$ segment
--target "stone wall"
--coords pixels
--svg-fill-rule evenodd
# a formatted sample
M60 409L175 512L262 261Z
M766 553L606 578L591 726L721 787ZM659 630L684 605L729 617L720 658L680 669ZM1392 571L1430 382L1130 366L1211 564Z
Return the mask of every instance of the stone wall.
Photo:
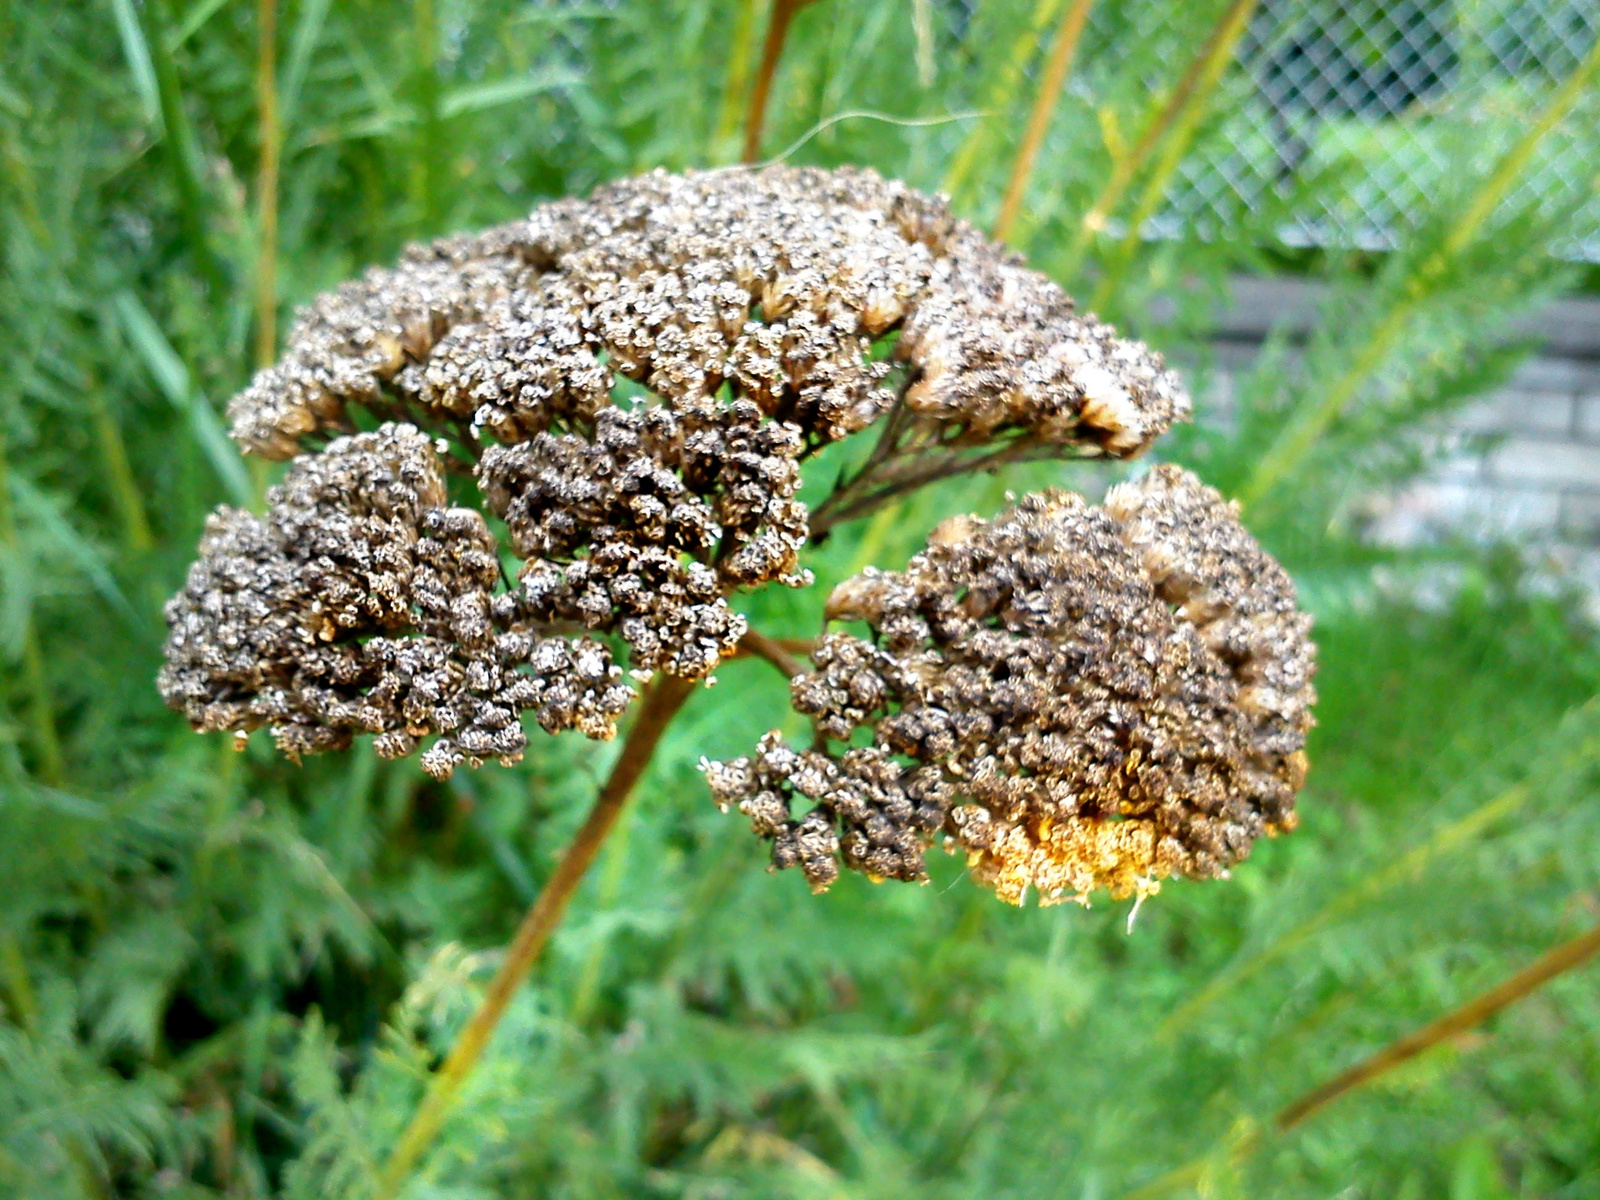
M1513 539L1536 554L1554 572L1581 582L1600 598L1600 299L1568 299L1552 305L1522 331L1537 334L1543 346L1501 389L1469 405L1439 429L1443 456L1430 472L1399 494L1373 498L1373 535L1395 544L1413 544L1459 535L1481 540ZM1304 329L1312 318L1321 293L1319 285L1285 280L1240 279L1215 345L1217 375L1200 399L1200 421L1229 419L1232 373L1249 368L1268 330L1284 320Z

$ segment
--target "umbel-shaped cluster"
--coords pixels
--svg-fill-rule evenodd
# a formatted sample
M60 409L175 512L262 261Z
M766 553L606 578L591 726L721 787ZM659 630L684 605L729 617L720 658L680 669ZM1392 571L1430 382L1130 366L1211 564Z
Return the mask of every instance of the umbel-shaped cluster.
M746 631L728 596L767 583L808 584L799 557L814 523L797 496L804 460L831 442L881 423L880 451L852 481L865 496L878 486L904 487L929 453L945 475L1008 446L1023 456L1136 453L1188 411L1188 397L1157 355L1076 311L1061 290L928 198L867 171L770 169L637 178L540 208L527 220L409 250L397 268L373 271L314 301L299 317L280 363L260 373L229 407L234 436L248 452L294 461L263 517L227 508L212 515L188 582L168 606L169 639L161 692L199 730L268 730L290 756L343 747L365 732L387 756L419 750L431 774L521 755L525 713L547 728L610 738L637 679L657 672L706 679Z
M344 747L364 733L386 757L418 752L431 775L522 755L527 716L547 729L611 738L640 678L707 679L748 633L729 597L771 583L809 585L801 551L836 524L935 479L1031 458L1138 454L1190 408L1180 382L1157 355L1076 310L1061 290L931 199L866 171L770 168L635 178L541 208L525 220L420 247L315 301L300 315L283 356L230 404L233 434L248 452L293 461L261 517L226 507L213 514L186 584L171 602L162 694L200 730L268 730L290 757ZM924 879L923 851L939 834L967 852L974 876L1010 900L1150 891L1164 875L1220 875L1263 833L1291 827L1309 721L1311 652L1288 578L1239 526L1234 509L1183 472L1162 467L1093 508L1066 492L1030 496L991 524L969 517L944 524L903 573L869 571L834 592L826 617L866 623L870 639L830 632L814 644L814 670L792 681L794 706L815 723L815 744L798 751L769 734L753 758L706 766L717 800L741 808L774 857L824 889L844 865L877 878ZM871 429L874 442L814 511L798 498L804 463L829 444Z
M1059 490L1029 496L991 523L962 516L942 524L903 572L868 571L835 589L826 616L868 625L870 641L837 632L821 637L812 655L816 669L792 680L792 702L816 727L815 747L796 751L769 733L753 757L705 765L712 791L722 806L737 805L772 846L775 867L798 866L817 891L835 881L839 862L877 878L924 879L923 849L940 831L967 854L972 876L1015 904L1034 888L1045 901L1150 892L1165 876L1212 877L1226 872L1261 834L1292 828L1313 699L1309 618L1297 612L1292 582L1239 524L1236 509L1185 471L1168 465L1112 490L1100 508Z

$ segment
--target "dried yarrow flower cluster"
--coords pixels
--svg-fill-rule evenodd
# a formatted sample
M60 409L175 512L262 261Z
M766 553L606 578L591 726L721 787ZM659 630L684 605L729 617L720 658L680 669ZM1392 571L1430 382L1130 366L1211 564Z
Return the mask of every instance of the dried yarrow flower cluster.
M946 205L868 172L771 169L640 177L539 209L527 220L421 247L314 302L298 319L281 362L260 374L230 407L234 436L252 453L295 460L263 519L225 508L213 516L187 584L171 603L163 695L201 730L266 728L290 755L343 747L355 733L374 733L379 752L400 756L435 738L421 760L434 775L522 753L524 712L546 727L609 737L632 694L630 674L707 678L746 630L727 596L771 582L800 587L810 579L798 560L812 527L798 494L801 463L816 450L895 414L897 437L948 453L1005 443L1065 453L1136 454L1189 409L1186 394L1160 357L1074 309L1060 289L948 213ZM941 776L890 785L895 759L863 755L843 767L889 823L930 822L952 803ZM845 851L874 873L915 876L916 838L887 856L875 842ZM471 472L478 497L447 498L447 475ZM511 546L496 546L483 511L504 522ZM818 856L797 833L792 852L803 862Z
M737 805L772 844L775 867L798 866L817 891L835 881L839 862L877 878L923 879L923 848L941 831L967 855L972 876L1015 904L1034 888L1044 901L1147 893L1170 874L1202 879L1223 874L1263 834L1294 827L1294 799L1307 771L1303 747L1311 722L1313 653L1290 579L1239 524L1236 509L1178 467L1158 467L1141 480L1114 488L1099 508L1063 491L1029 496L991 523L964 516L942 524L903 572L869 570L834 590L827 617L866 622L873 640L832 632L817 642L813 671L792 680L793 705L815 723L817 746L797 752L769 733L753 757L705 765L712 792L723 806ZM833 750L866 730L870 745Z

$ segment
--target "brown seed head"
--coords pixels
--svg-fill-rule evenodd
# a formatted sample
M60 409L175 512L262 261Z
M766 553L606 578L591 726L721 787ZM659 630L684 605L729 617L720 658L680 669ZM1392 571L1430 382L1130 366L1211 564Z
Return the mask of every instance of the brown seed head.
M726 598L739 589L810 582L798 559L810 531L799 493L801 461L821 447L872 424L897 404L928 445L973 447L1002 437L1114 455L1135 454L1188 409L1187 396L1157 355L1083 316L1052 283L951 215L945 204L865 171L771 170L648 175L540 208L527 220L410 249L396 268L370 271L303 310L283 355L229 405L234 435L252 453L295 460L265 519L219 509L186 586L172 603L164 695L200 729L270 728L289 754L345 746L354 733L376 733L380 752L404 755L435 736L422 761L433 773L522 752L521 714L531 711L543 726L609 737L631 693L613 653L633 672L706 678L746 629ZM504 522L521 565L507 582L483 514L449 506L444 473L470 459L487 511ZM889 861L848 844L840 851L853 863ZM354 434L358 418L384 422L376 434ZM445 433L459 454L429 443Z
M1293 827L1293 800L1305 777L1304 741L1311 724L1313 650L1288 577L1239 525L1235 508L1179 468L1164 466L1111 492L1102 508L1060 491L1029 496L992 523L968 517L945 523L903 572L870 571L836 590L829 612L868 624L873 641L833 632L818 641L814 671L792 681L793 702L816 726L820 748L800 755L769 734L752 759L707 766L718 803L749 811L757 833L773 839L775 865L801 865L815 887L830 881L820 859L824 828L837 831L843 863L880 877L920 878L922 843L938 828L966 851L973 876L1015 904L1033 887L1047 901L1084 897L1102 887L1116 896L1152 891L1168 874L1202 878L1223 874L1261 833ZM850 739L869 730L872 745L835 754L821 747ZM805 829L811 858L787 851ZM797 820L788 811L798 797L813 807Z

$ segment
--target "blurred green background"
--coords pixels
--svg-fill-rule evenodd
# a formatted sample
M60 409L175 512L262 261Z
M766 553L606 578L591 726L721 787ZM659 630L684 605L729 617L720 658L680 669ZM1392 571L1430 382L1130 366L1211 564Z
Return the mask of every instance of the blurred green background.
M784 686L765 663L734 661L687 709L408 1194L417 1197L1062 1197L1580 1198L1600 1196L1600 987L1581 968L1278 1136L1272 1115L1312 1086L1477 995L1600 919L1600 642L1574 595L1511 547L1446 541L1400 551L1361 538L1360 501L1427 468L1437 421L1505 379L1533 344L1510 330L1585 279L1580 242L1594 207L1597 106L1581 5L1423 4L1451 38L1450 107L1425 80L1394 112L1334 111L1288 157L1225 33L1330 5L1099 0L1028 180L1009 240L1071 291L1184 364L1201 399L1198 421L1158 448L1248 501L1247 520L1294 572L1318 621L1321 702L1299 832L1261 845L1229 882L1167 884L1128 931L1128 904L1007 909L939 854L925 889L845 879L824 898L763 869L763 847L707 801L696 762L740 753L787 716ZM191 732L155 696L163 601L180 583L210 506L257 499L274 473L237 457L220 409L279 338L294 306L416 239L481 226L634 171L728 163L737 157L770 14L764 1L0 0L0 873L0 1194L22 1197L361 1197L593 792L614 748L539 735L525 764L435 782L366 748L292 767L256 739L245 754ZM952 196L960 214L993 227L1066 5L1058 0L821 0L797 13L773 83L763 151L806 164L860 163ZM833 538L812 563L822 589L867 563L899 567L942 513L997 510L1006 492L1048 484L1098 491L1114 474L1038 464L1006 477L959 481ZM1233 276L1287 272L1329 285L1307 337L1284 331L1236 381L1233 420L1208 420L1212 340ZM1515 76L1480 64L1530 8L1575 38ZM811 636L823 592L748 597L745 608L769 634ZM1255 184L1214 203L1196 185L1227 164ZM1387 208L1371 202L1377 163L1402 165ZM1350 50L1380 76L1386 48Z

